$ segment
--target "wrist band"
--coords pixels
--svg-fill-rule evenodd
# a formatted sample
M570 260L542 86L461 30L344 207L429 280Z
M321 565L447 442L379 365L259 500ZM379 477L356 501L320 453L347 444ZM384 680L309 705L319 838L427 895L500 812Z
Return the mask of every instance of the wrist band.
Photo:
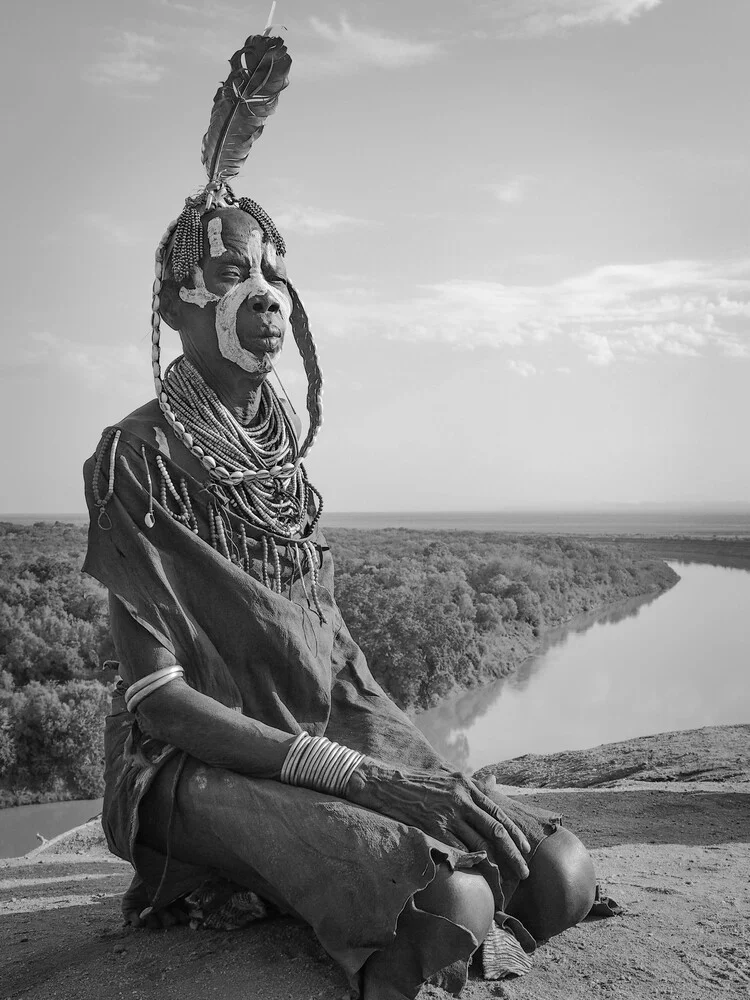
M184 668L178 664L156 670L132 684L125 692L126 709L132 713L140 702L160 688L174 680L184 676Z
M321 736L313 738L306 733L301 733L295 739L288 752L281 769L280 780L285 783L323 792L338 797L342 797L348 781L354 771L364 758L364 754L340 745Z

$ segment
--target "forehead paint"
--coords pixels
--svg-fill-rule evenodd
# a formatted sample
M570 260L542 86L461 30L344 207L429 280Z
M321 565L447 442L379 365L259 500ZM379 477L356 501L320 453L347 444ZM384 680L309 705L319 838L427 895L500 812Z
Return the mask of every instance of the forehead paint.
M253 266L259 267L263 252L262 243L262 234L259 230L255 229L250 232L248 239L248 256Z
M263 254L264 258L271 268L275 270L277 259L277 254L275 245L270 240L263 246Z
M184 286L180 288L179 293L180 298L185 302L190 304L194 304L202 308L212 302L219 302L221 297L210 292L206 287L203 272L199 265L195 265L191 271L191 275L195 285L194 289L185 288Z
M213 258L222 256L226 251L222 238L222 221L220 217L210 219L207 226L207 232L209 241L210 255Z

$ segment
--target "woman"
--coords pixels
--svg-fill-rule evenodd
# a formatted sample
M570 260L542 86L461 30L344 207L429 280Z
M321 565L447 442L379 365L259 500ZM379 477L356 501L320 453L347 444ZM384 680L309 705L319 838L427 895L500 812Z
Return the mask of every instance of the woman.
M261 900L305 920L366 1000L414 997L427 978L458 994L466 979L467 963L485 939L485 970L494 975L524 971L535 942L579 921L591 907L595 891L592 863L579 841L555 821L454 773L374 681L334 602L332 558L318 526L323 502L301 465L320 424L321 373L304 309L285 272L283 240L258 204L234 196L226 180L238 171L240 137L248 149L286 83L289 58L280 39L253 35L231 61L232 73L217 95L203 151L210 182L165 235L157 254L152 343L157 398L107 430L84 471L91 518L86 570L109 588L112 630L123 674L107 725L104 825L112 851L132 862L138 874L124 903L127 919L140 924L142 905L168 922L172 904L219 876L230 890L252 890ZM309 431L300 446L294 416L278 400L267 379L290 326L308 374ZM181 335L184 355L162 376L159 352L161 318Z

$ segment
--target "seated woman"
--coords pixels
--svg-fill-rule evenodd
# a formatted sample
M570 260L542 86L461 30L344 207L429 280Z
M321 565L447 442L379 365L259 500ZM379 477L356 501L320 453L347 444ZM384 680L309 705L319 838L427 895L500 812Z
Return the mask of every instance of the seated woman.
M319 528L322 500L301 463L319 428L321 377L305 311L285 272L283 242L265 211L248 199L236 200L225 180L238 170L237 146L226 138L244 114L245 154L286 82L289 58L280 39L253 35L232 61L232 75L217 95L203 151L210 183L168 231L159 247L153 307L153 365L157 398L107 430L84 471L91 522L85 570L109 588L112 631L123 674L107 721L104 826L112 852L132 863L137 873L123 908L134 925L170 915L170 905L217 875L308 923L366 1000L412 997L431 978L458 995L465 982L468 961L486 939L485 969L492 975L523 971L536 942L579 922L591 907L595 888L592 864L582 844L555 820L454 772L374 681L335 604L332 557ZM294 416L280 403L267 378L290 326L308 375L309 431L300 445ZM184 353L162 376L159 347L161 318L180 335Z

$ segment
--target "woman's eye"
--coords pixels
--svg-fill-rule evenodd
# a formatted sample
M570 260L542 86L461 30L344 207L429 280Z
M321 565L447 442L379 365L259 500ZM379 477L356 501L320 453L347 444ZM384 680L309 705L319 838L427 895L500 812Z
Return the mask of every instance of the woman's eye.
M286 274L278 270L272 268L265 264L262 268L262 272L265 278L270 282L278 284L284 284L286 281Z
M220 274L221 280L229 281L236 280L241 280L241 272L239 268L224 268Z

